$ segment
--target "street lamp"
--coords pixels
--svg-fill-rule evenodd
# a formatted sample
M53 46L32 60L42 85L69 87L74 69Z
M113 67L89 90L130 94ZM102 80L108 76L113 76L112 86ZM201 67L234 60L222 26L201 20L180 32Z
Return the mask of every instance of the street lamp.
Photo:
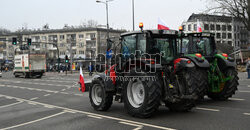
M108 12L108 3L114 0L107 0L104 2L105 1L96 0L97 3L102 3L106 5L106 10L107 24L107 42L109 38L109 25Z
M133 23L133 32L135 28L134 27L134 0L132 0L132 11Z

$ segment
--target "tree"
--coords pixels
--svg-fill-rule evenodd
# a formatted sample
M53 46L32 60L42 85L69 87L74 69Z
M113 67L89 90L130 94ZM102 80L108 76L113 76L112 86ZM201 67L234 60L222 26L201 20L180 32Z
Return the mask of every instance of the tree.
M211 6L213 7L208 7L207 13L212 12L216 14L221 14L231 16L236 18L243 22L244 26L246 27L249 32L250 30L250 0L212 0L210 1L216 4Z
M11 31L7 29L0 27L0 34L4 34L12 32Z

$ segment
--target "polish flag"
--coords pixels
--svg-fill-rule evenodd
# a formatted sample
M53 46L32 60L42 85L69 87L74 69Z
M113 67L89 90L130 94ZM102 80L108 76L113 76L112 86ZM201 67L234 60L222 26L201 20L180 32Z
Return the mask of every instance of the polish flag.
M81 88L79 88L80 91L85 92L85 88L87 88L85 86L83 74L82 69L82 67L80 67L80 79L79 83L81 86Z
M158 19L158 30L169 30L169 29L166 25L164 21L163 23L163 20L159 18Z
M200 23L198 19L197 21L197 32L202 32L201 24Z

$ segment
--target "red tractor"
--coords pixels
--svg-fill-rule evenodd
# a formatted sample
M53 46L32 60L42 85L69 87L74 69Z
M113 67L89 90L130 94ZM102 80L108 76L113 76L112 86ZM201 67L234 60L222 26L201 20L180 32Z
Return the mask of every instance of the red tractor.
M177 111L190 111L195 105L195 101L199 97L198 95L201 91L198 87L198 82L195 77L200 76L195 70L195 65L191 60L184 58L178 58L177 45L178 31L168 30L141 30L143 31L138 31L121 34L119 46L114 47L120 50L120 54L115 54L111 63L111 68L104 73L94 76L91 88L90 86L89 96L92 107L96 110L101 111L106 111L111 107L113 100L124 103L124 106L128 113L133 116L143 118L150 117L158 108L162 101L170 110Z

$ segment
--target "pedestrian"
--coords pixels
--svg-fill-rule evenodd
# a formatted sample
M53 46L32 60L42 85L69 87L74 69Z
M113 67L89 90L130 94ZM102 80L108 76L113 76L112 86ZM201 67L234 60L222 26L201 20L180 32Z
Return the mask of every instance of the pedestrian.
M90 61L90 65L88 67L89 72L89 76L92 76L92 70L93 68Z
M250 79L250 55L247 60L246 67L246 68L248 75L248 79Z

